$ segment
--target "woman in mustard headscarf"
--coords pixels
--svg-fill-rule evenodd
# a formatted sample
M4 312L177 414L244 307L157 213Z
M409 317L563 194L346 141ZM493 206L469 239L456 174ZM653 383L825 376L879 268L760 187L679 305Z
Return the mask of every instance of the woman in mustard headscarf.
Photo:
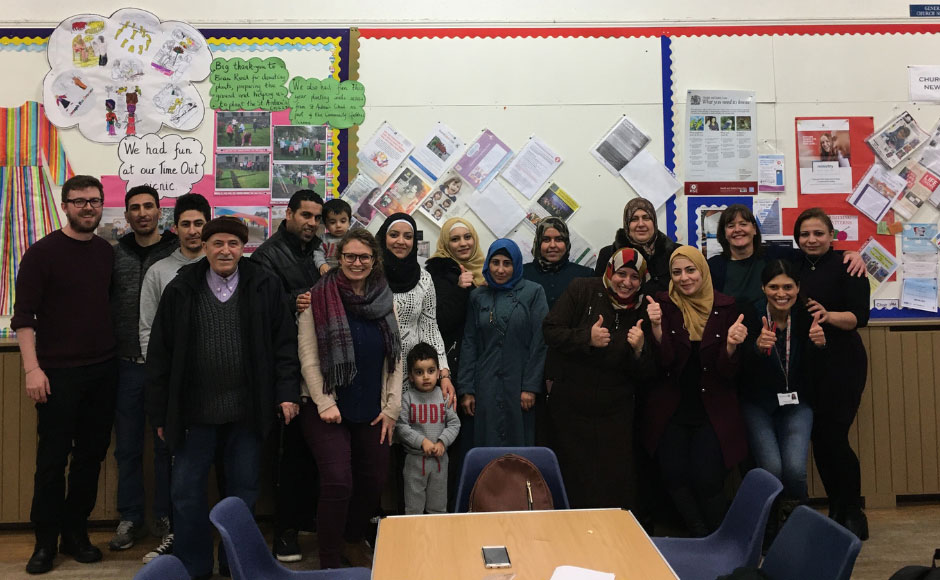
M444 222L435 253L426 261L425 268L430 275L435 288L437 303L437 322L444 343L452 380L456 383L459 369L459 358L464 331L469 296L474 287L486 285L482 273L484 254L480 247L478 234L472 225L465 218L455 217ZM448 473L448 498L454 499L457 481L466 449L464 435L452 444L448 452L451 468Z
M739 347L747 337L747 330L733 298L714 291L706 260L699 250L690 246L680 246L671 254L669 291L657 294L655 302L649 297L647 309L653 335L658 347L656 353L664 379L655 385L648 394L645 413L644 442L648 451L659 462L663 483L693 536L705 536L720 525L727 509L724 480L727 471L747 455L746 433L740 411L734 379L741 356Z

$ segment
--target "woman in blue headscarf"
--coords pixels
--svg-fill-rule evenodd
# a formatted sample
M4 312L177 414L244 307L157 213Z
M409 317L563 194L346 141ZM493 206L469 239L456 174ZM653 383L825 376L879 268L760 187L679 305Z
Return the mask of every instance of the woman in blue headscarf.
M544 290L540 284L523 279L522 255L517 245L509 239L497 239L489 248L483 269L487 286L475 288L470 295L460 359L458 390L460 403L467 416L472 417L472 437L468 437L469 446L532 446L535 438L535 396L543 391L542 375L546 352L541 323L549 311Z

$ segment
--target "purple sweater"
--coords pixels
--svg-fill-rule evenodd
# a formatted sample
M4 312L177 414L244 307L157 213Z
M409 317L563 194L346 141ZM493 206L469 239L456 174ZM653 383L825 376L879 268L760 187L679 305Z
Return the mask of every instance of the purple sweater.
M16 281L16 298L11 326L15 330L28 327L35 329L37 357L41 368L72 368L101 362L114 356L116 347L109 305L109 293L114 252L111 246L102 238L95 236L89 241L77 241L58 230L41 239L28 248L21 261Z

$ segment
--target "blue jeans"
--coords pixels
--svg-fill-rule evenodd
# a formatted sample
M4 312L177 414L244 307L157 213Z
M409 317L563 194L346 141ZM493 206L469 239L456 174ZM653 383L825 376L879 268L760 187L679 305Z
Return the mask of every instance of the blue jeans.
M750 447L758 466L768 471L782 481L786 494L794 499L807 500L807 459L813 420L813 410L805 403L778 407L771 413L758 406L744 402L742 406L742 412L748 431Z
M117 507L122 520L129 520L139 524L144 522L145 501L144 496L143 454L145 428L146 424L144 382L146 374L145 365L123 360L118 360L118 383L114 424L115 434L115 457L118 467ZM154 493L153 516L155 520L170 514L169 502L170 457L165 443L154 432Z
M213 544L211 524L208 518L208 474L215 461L217 447L221 445L225 472L225 497L236 496L245 501L252 509L257 498L260 465L261 439L252 429L235 424L220 425L195 425L188 429L182 446L174 453L171 483L171 492L175 538L174 553L184 564L192 577L210 574L213 570Z

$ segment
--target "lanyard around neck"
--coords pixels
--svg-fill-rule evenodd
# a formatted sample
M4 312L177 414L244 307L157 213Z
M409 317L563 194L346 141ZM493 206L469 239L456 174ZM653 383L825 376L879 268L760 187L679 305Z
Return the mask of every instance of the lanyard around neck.
M786 391L789 392L789 367L791 351L791 333L792 323L790 313L788 312L786 320L785 349L785 356L781 357L777 342L775 341L773 350L775 357L784 373ZM772 320L768 304L767 309L767 314L768 320ZM775 323L773 328L775 329Z

